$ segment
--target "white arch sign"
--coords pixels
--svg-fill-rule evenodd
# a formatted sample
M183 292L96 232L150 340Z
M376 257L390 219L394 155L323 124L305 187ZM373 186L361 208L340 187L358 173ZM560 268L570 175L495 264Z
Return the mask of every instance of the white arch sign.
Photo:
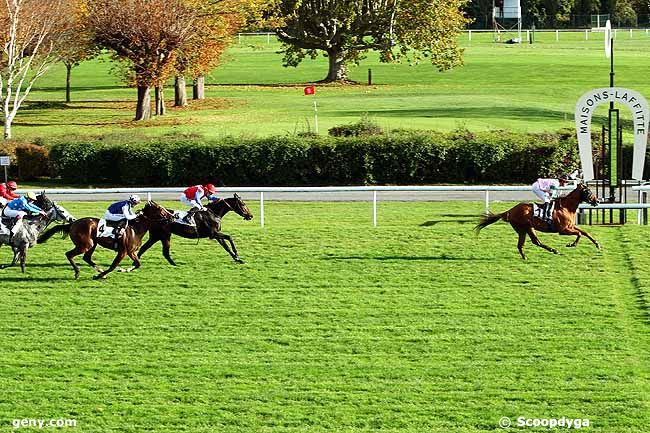
M576 104L575 119L580 156L584 181L594 180L591 135L591 125L593 113L596 107L603 103L614 102L626 105L631 111L633 115L634 135L634 145L632 179L642 180L644 168L648 130L650 118L648 102L640 93L630 89L615 87L605 87L591 90L583 95Z

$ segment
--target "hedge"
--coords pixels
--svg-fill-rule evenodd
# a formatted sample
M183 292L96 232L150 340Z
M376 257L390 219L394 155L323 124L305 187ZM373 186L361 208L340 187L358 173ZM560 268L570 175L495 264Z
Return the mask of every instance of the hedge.
M449 133L405 131L377 136L342 137L308 137L283 136L264 138L242 138L228 137L210 141L195 137L166 137L145 139L139 138L137 143L120 140L83 139L72 142L51 144L49 155L52 175L59 176L66 182L80 184L162 185L174 186L205 182L221 185L256 186L396 184L473 183L532 183L538 176L552 176L578 167L578 153L576 141L572 133L527 134L498 131L474 133L464 130Z

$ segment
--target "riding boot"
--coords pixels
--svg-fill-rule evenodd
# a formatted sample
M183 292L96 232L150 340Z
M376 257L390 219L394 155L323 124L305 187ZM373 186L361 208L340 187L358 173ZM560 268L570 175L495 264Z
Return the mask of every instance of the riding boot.
M546 203L545 204L545 209L544 213L545 215L545 219L548 223L550 226L552 223L552 203L550 202Z
M191 225L193 224L193 217L194 215L199 209L195 207L194 207L190 209L187 214L183 219L184 222Z

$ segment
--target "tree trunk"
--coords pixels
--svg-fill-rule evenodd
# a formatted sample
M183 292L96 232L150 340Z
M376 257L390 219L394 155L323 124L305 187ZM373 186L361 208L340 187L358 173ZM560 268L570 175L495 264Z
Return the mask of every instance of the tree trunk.
M71 74L72 64L68 63L65 63L66 69L66 98L65 102L67 103L71 102Z
M204 86L205 82L205 77L203 76L199 76L194 79L193 86L193 99L196 100L200 100L205 99L205 90Z
M12 138L11 125L12 121L9 117L5 115L4 118L4 140L8 140Z
M188 105L187 100L186 81L184 76L176 76L175 81L175 102L174 106L179 107L183 107Z
M151 89L149 86L138 86L137 90L138 92L138 99L137 103L135 121L146 120L151 119L151 97L150 93Z
M161 116L165 114L166 110L164 98L164 88L161 86L156 86L155 89L155 114Z
M328 50L329 68L328 74L324 81L328 82L337 81L348 81L348 69L346 64L340 51L332 50Z

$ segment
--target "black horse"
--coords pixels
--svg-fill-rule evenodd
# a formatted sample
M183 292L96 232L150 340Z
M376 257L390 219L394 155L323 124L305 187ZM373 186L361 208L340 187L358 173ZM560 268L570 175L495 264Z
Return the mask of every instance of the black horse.
M162 222L154 223L150 228L149 240L143 244L138 253L139 258L153 245L160 240L162 244L162 251L163 255L171 265L177 266L170 254L170 242L172 234L191 239L207 238L216 240L231 256L237 263L245 263L239 256L231 236L221 232L221 221L224 215L232 210L246 220L253 220L253 215L239 195L235 193L233 197L208 203L206 211L198 211L193 215L197 226L192 226L175 222Z

